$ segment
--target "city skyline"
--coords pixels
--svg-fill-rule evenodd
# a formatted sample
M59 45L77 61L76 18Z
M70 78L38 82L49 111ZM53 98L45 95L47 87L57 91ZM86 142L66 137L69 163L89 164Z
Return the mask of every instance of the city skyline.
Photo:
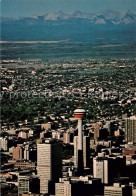
M136 196L136 74L136 0L0 0L1 12L1 122L0 140L1 158L1 171L0 176L2 196L108 196Z

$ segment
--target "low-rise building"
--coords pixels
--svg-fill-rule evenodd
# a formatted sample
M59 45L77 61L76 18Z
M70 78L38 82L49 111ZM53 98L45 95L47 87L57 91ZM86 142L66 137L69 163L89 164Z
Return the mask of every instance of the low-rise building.
M104 189L104 196L132 196L132 187L131 186L127 186L123 185L120 186L120 184L116 183L112 186L105 186Z

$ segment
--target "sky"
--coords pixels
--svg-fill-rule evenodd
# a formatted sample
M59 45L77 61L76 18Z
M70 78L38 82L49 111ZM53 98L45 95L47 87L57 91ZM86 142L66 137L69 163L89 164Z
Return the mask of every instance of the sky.
M102 11L108 9L119 11L124 11L122 10L130 9L131 11L132 12L136 14L136 0L0 0L1 8L1 16L6 17L25 16L30 16L38 14L42 14L46 13L57 12L61 10L65 12L69 12L70 13L74 12L78 10L89 13L92 13Z

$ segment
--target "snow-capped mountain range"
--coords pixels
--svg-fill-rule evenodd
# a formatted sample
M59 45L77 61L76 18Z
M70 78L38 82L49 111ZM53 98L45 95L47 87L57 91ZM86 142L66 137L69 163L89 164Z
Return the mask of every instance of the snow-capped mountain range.
M127 10L120 12L110 10L106 10L106 11L95 13L86 13L79 11L73 12L75 13L66 13L62 11L60 11L56 13L49 13L37 15L34 15L30 17L25 17L24 19L27 20L34 20L51 21L59 21L63 20L64 21L78 19L82 19L87 20L92 24L109 24L107 23L116 24L126 24L135 23L136 21L136 15L130 12L132 11L128 10ZM15 18L11 18L12 17L8 18L4 18L2 21L4 22L5 21L20 20L23 18L21 17Z
M56 13L49 13L37 15L34 15L30 17L17 17L1 18L1 36L2 40L61 40L71 40L73 41L89 39L94 39L95 37L106 36L106 39L108 39L108 36L112 35L113 39L117 36L119 40L124 40L128 39L134 42L135 38L136 30L136 15L129 10L124 11L120 12L109 10L104 11L96 13L84 13L80 11L77 11L73 13L67 13L60 11Z

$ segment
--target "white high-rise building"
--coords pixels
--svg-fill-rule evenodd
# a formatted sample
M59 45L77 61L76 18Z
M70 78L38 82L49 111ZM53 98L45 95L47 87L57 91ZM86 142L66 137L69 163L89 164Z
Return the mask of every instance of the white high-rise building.
M84 168L90 167L90 138L88 136L84 136L83 139L83 162Z
M93 160L93 172L94 178L100 178L102 183L108 184L109 182L109 161L111 161L107 158L103 157L95 157Z
M63 151L62 147L62 142L57 140L50 139L46 139L45 142L46 143L38 144L37 145L37 174L40 178L40 193L48 193L48 185L49 181L57 182L62 175L62 151Z
M119 173L120 176L120 172L124 170L126 164L126 160L125 157L122 156L112 157L106 155L105 157L104 154L105 153L99 153L98 156L93 158L93 172L94 178L100 178L102 182L102 183L109 184L113 182L114 178L117 178Z
M2 150L7 151L8 149L8 142L7 138L0 137L0 149L4 149Z
M24 159L29 160L29 144L27 144L24 149Z

